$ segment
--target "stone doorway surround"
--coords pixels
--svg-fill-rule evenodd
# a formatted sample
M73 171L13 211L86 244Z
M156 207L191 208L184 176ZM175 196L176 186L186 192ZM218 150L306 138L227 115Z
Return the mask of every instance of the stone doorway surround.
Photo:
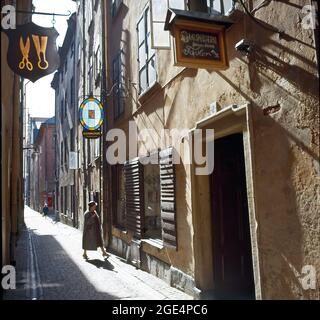
M256 299L261 301L262 295L260 273L260 267L258 243L258 224L256 218L256 208L255 193L253 136L252 109L250 104L232 105L222 109L196 123L196 127L189 131L192 136L196 129L214 129L214 135L210 139L218 139L236 133L243 133L243 138L247 192L250 229L252 257ZM202 293L211 292L214 288L212 246L212 231L211 223L207 223L212 219L211 214L210 189L209 176L195 174L195 166L193 161L191 166L192 192L192 205L194 232L194 249L195 255L194 259L195 267L195 280L196 286Z

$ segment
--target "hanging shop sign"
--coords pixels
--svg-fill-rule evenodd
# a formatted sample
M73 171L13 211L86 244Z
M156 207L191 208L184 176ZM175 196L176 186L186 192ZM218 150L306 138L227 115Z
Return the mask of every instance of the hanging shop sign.
M101 137L101 127L103 123L104 119L104 112L103 107L100 101L94 98L90 97L83 101L80 107L79 114L80 122L83 127L83 135L85 138L89 138L93 139Z
M97 130L91 130L83 129L83 130L82 134L84 138L91 139L96 139L101 137L102 135L101 128Z
M223 69L228 69L228 61L226 52L224 27L220 25L213 25L191 21L177 21L173 28L174 42L175 46L175 65L180 66L196 68Z
M24 78L28 79L34 82L41 78L50 74L58 69L60 64L60 59L56 43L56 39L59 34L55 28L47 28L39 26L32 22L22 25L17 25L16 29L11 29L5 30L9 40L7 59L9 67L13 70L13 72Z

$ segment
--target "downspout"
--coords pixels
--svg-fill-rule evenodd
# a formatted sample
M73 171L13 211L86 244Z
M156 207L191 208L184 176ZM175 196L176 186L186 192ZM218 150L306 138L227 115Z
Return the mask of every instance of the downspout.
M109 64L108 63L108 42L109 38L107 38L108 33L107 30L108 29L107 22L107 6L105 1L102 1L103 30L102 31L103 38L102 55L102 70L101 74L102 78L102 103L104 108L105 120L103 125L102 146L103 177L103 210L105 218L104 223L104 232L106 244L107 247L111 242L111 238L112 222L111 217L112 215L110 203L110 184L111 186L110 177L110 167L106 159L106 152L107 148L106 135L108 131L108 123L107 96L107 73Z
M83 40L83 44L82 46L83 52L83 99L86 95L86 47L85 26L85 13L86 15L85 8L85 1L82 1L82 14L83 22L82 20L83 28L82 32ZM83 155L84 161L83 165L84 175L83 198L84 207L83 210L86 211L87 205L87 177L86 158L86 154L85 141L83 137L83 145L82 143L83 149Z

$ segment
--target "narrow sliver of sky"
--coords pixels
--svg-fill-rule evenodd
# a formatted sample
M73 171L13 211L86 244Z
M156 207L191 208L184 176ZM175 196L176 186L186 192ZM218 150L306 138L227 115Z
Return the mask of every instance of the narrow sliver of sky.
M51 74L33 83L25 79L26 87L26 103L27 111L31 117L53 117L55 114L55 98L54 91L51 87L51 83L54 73ZM71 0L33 0L33 4L36 12L44 12L68 14L68 10L72 13L76 11L76 2ZM57 47L62 46L66 31L68 26L67 21L69 17L62 17L56 16L54 26L57 30L59 34L57 41ZM53 17L44 15L33 15L32 21L37 24L44 27L53 27L52 23Z

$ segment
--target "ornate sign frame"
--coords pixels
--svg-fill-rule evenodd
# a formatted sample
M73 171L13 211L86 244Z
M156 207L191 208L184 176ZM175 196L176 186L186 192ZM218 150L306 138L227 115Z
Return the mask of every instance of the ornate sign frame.
M87 130L89 131L93 131L97 130L102 126L104 119L104 113L103 106L99 100L95 98L91 97L89 97L82 102L79 109L79 117L81 125ZM95 103L95 105L99 107L101 114L101 116L96 126L89 126L86 122L84 118L84 114L83 114L85 107L90 103Z
M174 57L176 66L180 66L194 68L201 68L217 70L226 70L229 66L226 49L225 30L225 26L221 25L187 20L182 20L178 19L173 26L174 46ZM188 45L188 41L190 41L190 45Z

